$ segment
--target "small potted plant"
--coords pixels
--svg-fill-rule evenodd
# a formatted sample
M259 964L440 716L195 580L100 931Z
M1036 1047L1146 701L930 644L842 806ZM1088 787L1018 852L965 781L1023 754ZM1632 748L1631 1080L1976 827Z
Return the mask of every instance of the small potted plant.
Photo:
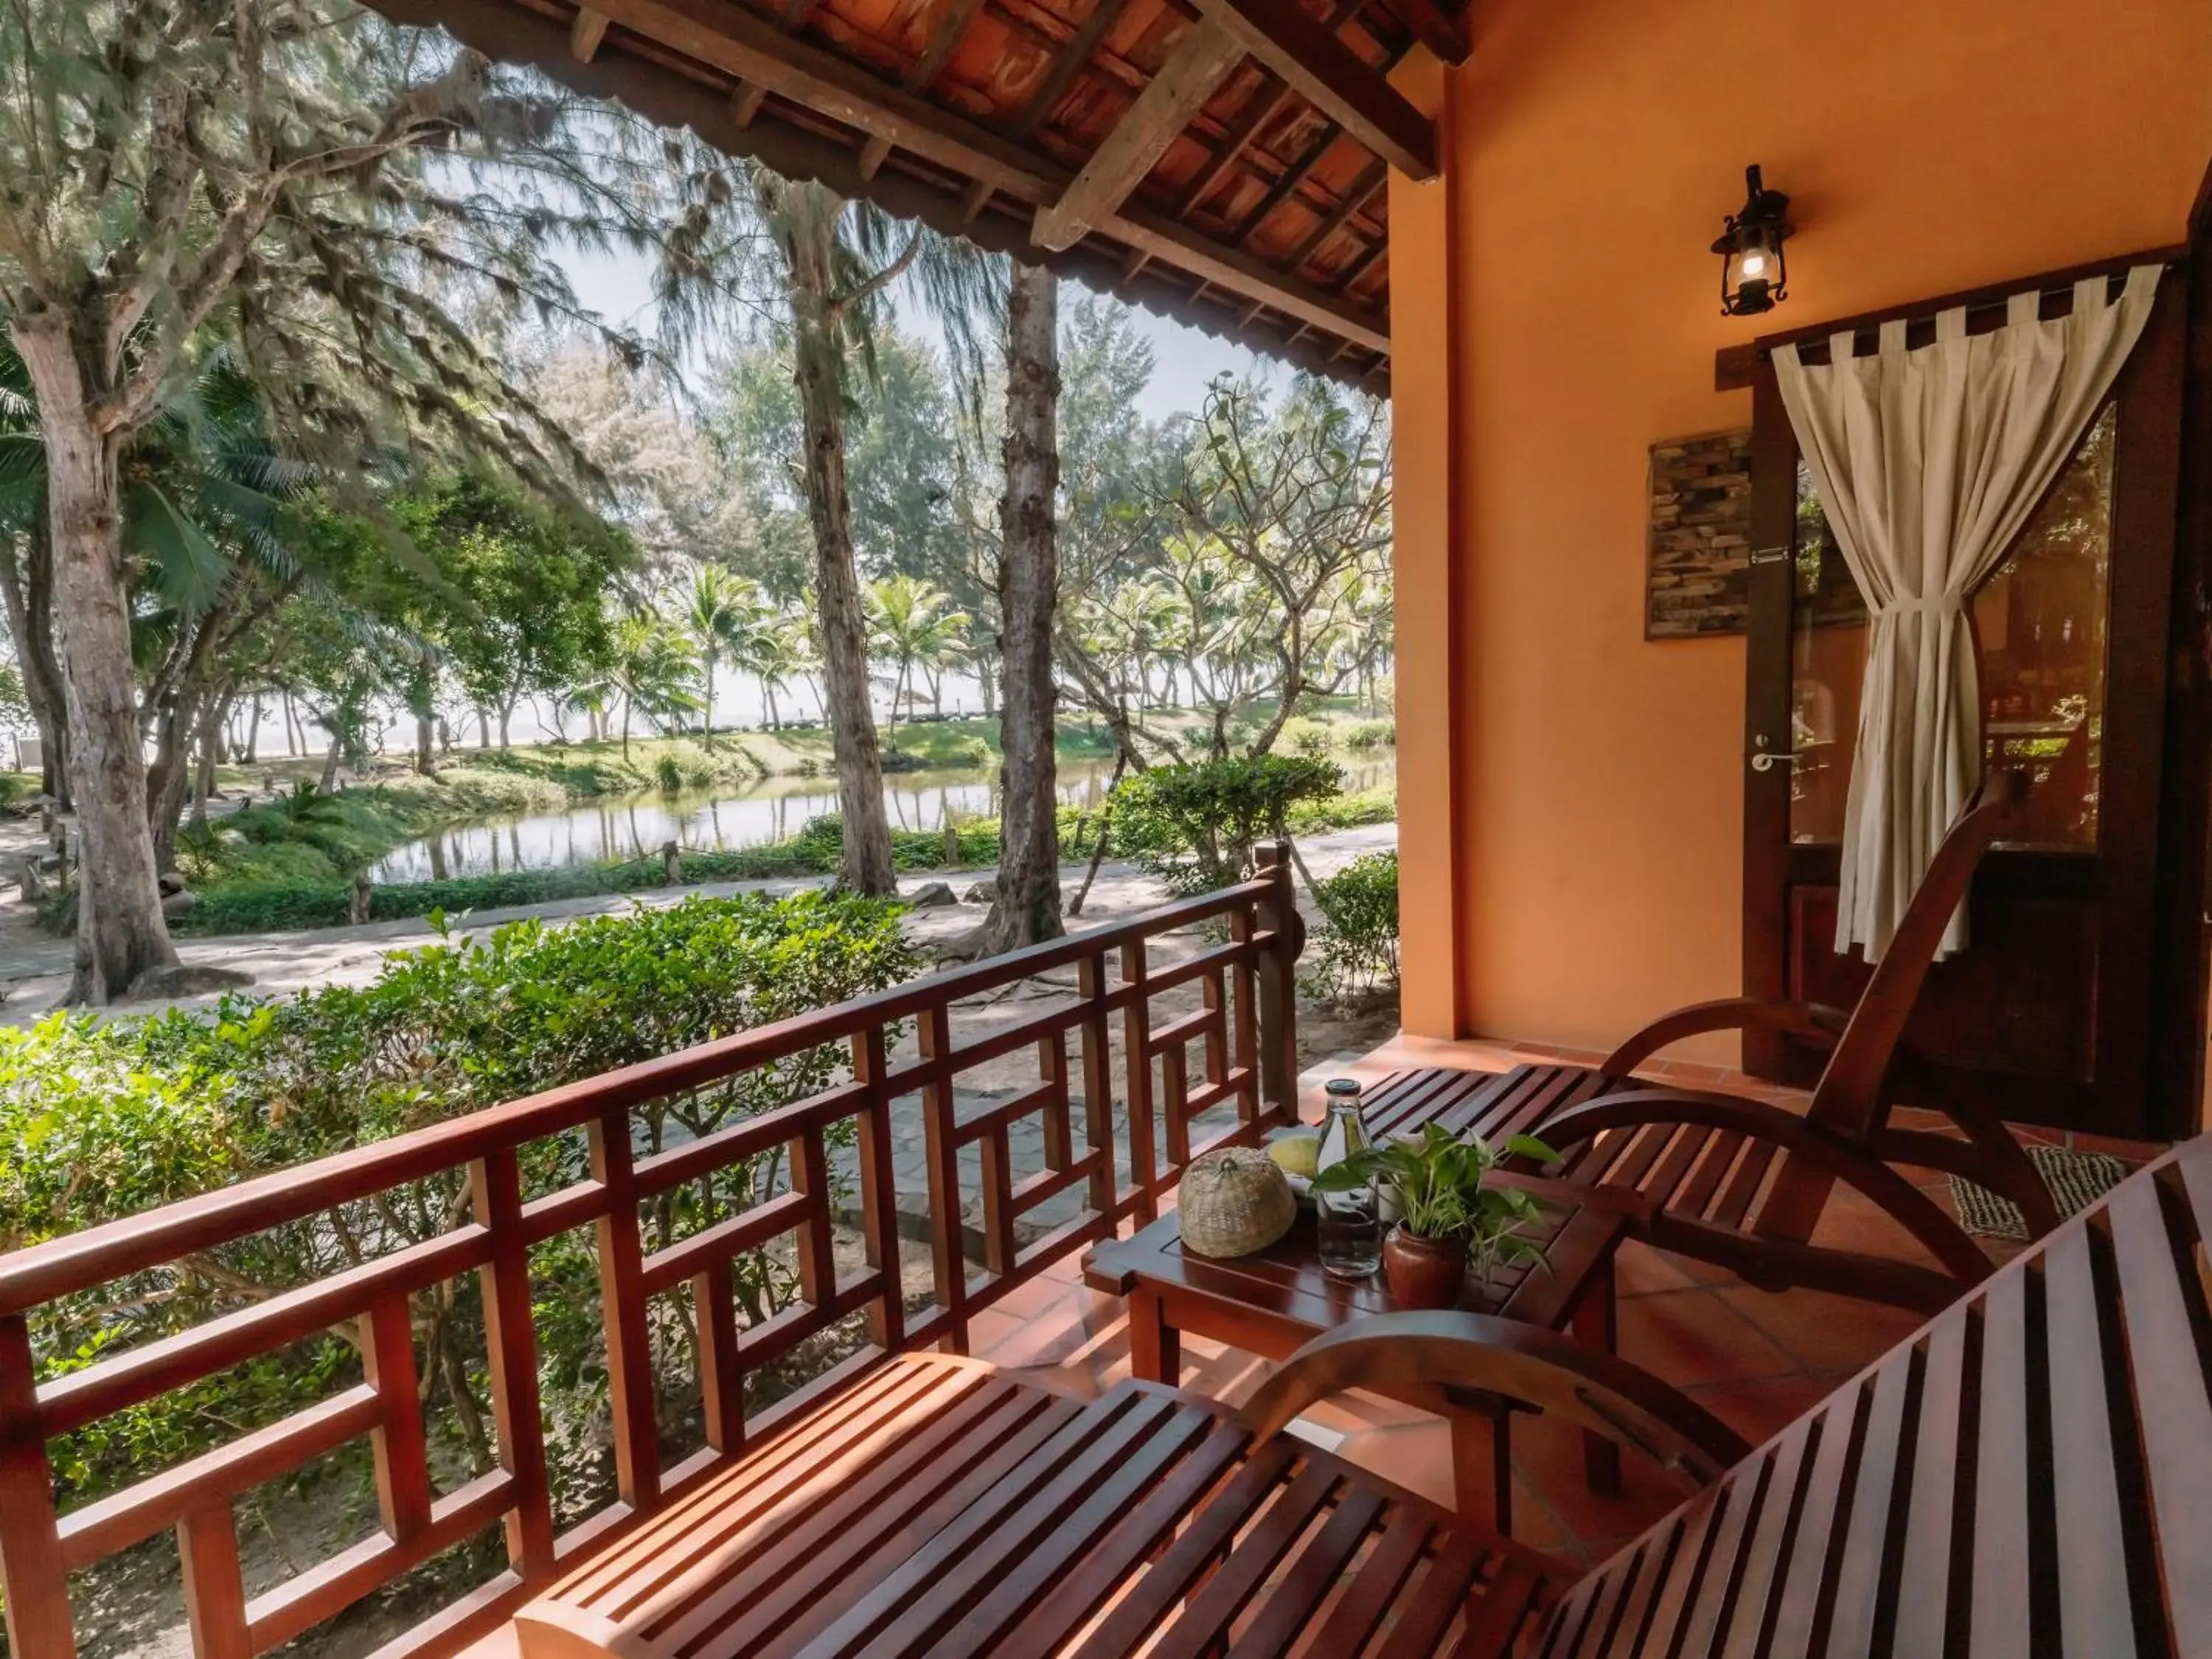
M1355 1152L1314 1177L1316 1192L1350 1190L1369 1182L1395 1188L1400 1218L1383 1243L1383 1265L1390 1295L1401 1308L1435 1309L1454 1306L1470 1266L1486 1284L1496 1264L1504 1261L1544 1261L1542 1248L1519 1231L1541 1210L1538 1200L1522 1189L1486 1184L1486 1178L1501 1155L1519 1155L1552 1164L1559 1155L1534 1137L1518 1134L1504 1141L1502 1154L1478 1136L1461 1137L1431 1122L1417 1139L1399 1139Z

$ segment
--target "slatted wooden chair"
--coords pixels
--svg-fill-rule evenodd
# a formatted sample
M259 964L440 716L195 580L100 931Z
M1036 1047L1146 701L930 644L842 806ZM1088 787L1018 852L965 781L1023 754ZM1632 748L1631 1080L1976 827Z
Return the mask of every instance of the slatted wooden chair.
M1635 1368L1520 1325L1462 1313L1389 1315L1316 1338L1237 1412L1157 1384L1130 1382L1083 1405L969 1360L914 1354L878 1367L685 1498L586 1560L515 1620L522 1659L738 1659L741 1656L1284 1655L1620 1659L2032 1654L2058 1659L2212 1653L2212 1308L2203 1249L2212 1221L2212 1137L2171 1152L2010 1264L1757 1451ZM1484 1534L1279 1431L1314 1403L1351 1386L1418 1382L1499 1390L1598 1429L1703 1488L1592 1572Z
M521 1659L747 1659L758 1656L1209 1655L1223 1650L1324 1655L1505 1652L1573 1581L1575 1570L1453 1516L1264 1423L1242 1421L1226 1406L1156 1383L1131 1381L1085 1405L966 1358L913 1353L892 1360L581 1566L515 1618ZM1464 1315L1455 1380L1513 1393L1645 1449L1692 1484L1710 1479L1743 1454L1733 1433L1674 1391L1618 1361L1519 1323ZM1417 1332L1393 1343L1321 1352L1299 1375L1309 1395L1380 1378L1429 1350Z
M1607 1187L1633 1200L1634 1232L1656 1246L1725 1267L1763 1289L1805 1285L1935 1312L1989 1273L1987 1254L1896 1170L1898 1165L1936 1170L1975 1180L2019 1205L2034 1237L2058 1221L2051 1196L2025 1152L1994 1115L1967 1102L1942 1103L1960 1134L1896 1127L1889 1120L1905 1028L1946 929L1988 847L2017 824L2026 787L2017 772L1993 773L1948 834L1853 1012L1801 1002L1727 998L1672 1012L1627 1039L1596 1069L1558 1065L1521 1067L1482 1099L1479 1129L1487 1136L1529 1129L1571 1156L1565 1171L1577 1183ZM1803 1116L1759 1099L1650 1084L1632 1074L1662 1049L1694 1034L1754 1029L1779 1033L1830 1051ZM1935 1267L1809 1242L1837 1182L1854 1188L1924 1248Z

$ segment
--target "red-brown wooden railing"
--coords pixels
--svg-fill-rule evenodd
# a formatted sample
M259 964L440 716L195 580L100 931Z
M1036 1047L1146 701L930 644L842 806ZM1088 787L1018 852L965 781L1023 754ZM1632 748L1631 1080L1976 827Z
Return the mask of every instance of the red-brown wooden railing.
M1190 1157L1192 1119L1234 1102L1236 1121L1207 1146L1247 1141L1296 1111L1292 971L1303 934L1282 854L1270 848L1251 882L606 1074L0 1256L0 1576L14 1659L71 1659L76 1650L66 1576L169 1529L179 1550L188 1624L199 1659L247 1659L301 1633L476 1532L503 1524L508 1567L418 1628L401 1646L425 1655L448 1652L493 1626L565 1560L694 1484L725 1458L883 1353L933 1343L964 1351L970 1317L1048 1265L1133 1219L1149 1219ZM467 1220L435 1236L42 1382L36 1379L28 1316L45 1304L440 1176L465 1178ZM362 1382L275 1423L64 1514L57 1509L49 1441L349 1322L362 1332ZM594 1230L619 1499L556 1539L541 1418L528 1250L586 1224ZM252 1598L243 1582L234 1500L364 1434L371 1438L380 1527L364 1541ZM409 1297L471 1271L480 1276L498 1468L441 1497L433 1491ZM849 1080L649 1157L634 1152L634 1109L828 1045L849 1045ZM646 1304L688 1284L696 1311L705 1447L663 1469ZM653 1195L781 1146L788 1151L788 1184L752 1208L648 1254L638 1207ZM933 1305L908 1318L898 1267L890 1106L916 1091L924 1103ZM861 1313L869 1343L822 1378L749 1419L743 1379L833 1323ZM951 1012L962 1000L1069 966L1078 974L1073 997L974 1042L955 1042ZM796 1244L798 1298L766 1322L741 1328L731 1291L733 1259L787 1236ZM854 1119L863 1269L837 1271L827 1131ZM1027 1047L1038 1053L1038 1083L963 1121L955 1110L955 1079ZM589 1138L589 1178L532 1198L523 1187L524 1150L580 1129ZM958 1153L981 1146L983 1268L973 1275L963 1251ZM1022 1245L1019 1218L1072 1188L1087 1197L1078 1217ZM1147 956L1160 936L1204 923L1227 937L1164 968ZM1008 1130L1041 1114L1045 1168L1017 1179ZM1115 1169L1112 1028L1118 1016L1130 1177ZM1195 982L1204 1000L1195 1013L1155 1024L1153 998ZM919 1055L895 1061L890 1037L913 1021ZM1195 1087L1185 1056L1194 1042L1204 1055Z

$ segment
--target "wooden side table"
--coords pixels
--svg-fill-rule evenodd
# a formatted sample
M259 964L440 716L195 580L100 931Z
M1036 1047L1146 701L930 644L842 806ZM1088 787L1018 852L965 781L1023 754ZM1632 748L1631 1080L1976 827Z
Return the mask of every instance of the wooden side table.
M1293 1232L1268 1249L1245 1257L1216 1260L1184 1252L1173 1212L1125 1239L1101 1243L1085 1258L1085 1283L1127 1299L1130 1310L1132 1361L1137 1376L1171 1384L1178 1382L1181 1338L1186 1332L1279 1360L1318 1334L1367 1316L1397 1310L1380 1273L1357 1283L1333 1278L1321 1267L1312 1212L1306 1206ZM1462 1307L1560 1332L1611 1353L1616 1346L1613 1260L1626 1224L1622 1212L1589 1200L1589 1190L1500 1171L1494 1179L1527 1188L1552 1206L1536 1235L1546 1243L1550 1270L1515 1264L1498 1269L1487 1287L1468 1282ZM1527 1407L1510 1400L1466 1391L1420 1389L1395 1397L1445 1418L1452 1434L1455 1501L1462 1519L1510 1535L1510 1418ZM1619 1449L1611 1441L1585 1434L1585 1472L1593 1490L1613 1496L1620 1491Z

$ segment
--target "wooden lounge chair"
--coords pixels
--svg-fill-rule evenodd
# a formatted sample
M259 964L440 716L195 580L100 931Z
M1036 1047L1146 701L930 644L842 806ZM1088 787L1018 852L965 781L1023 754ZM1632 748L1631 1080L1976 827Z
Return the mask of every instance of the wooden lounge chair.
M1994 1115L1966 1102L1942 1105L1960 1134L1893 1127L1889 1120L1905 1028L1946 928L1989 845L2015 826L2026 788L2017 772L1993 773L1946 836L1856 1007L1849 1015L1816 1004L1736 998L1696 1005L1669 1014L1629 1037L1597 1069L1561 1065L1522 1066L1470 1102L1462 1125L1491 1137L1530 1130L1569 1156L1563 1172L1576 1183L1613 1188L1629 1206L1632 1234L1657 1247L1724 1267L1763 1289L1806 1285L1933 1313L1989 1273L1987 1254L1893 1166L1929 1168L1974 1180L2020 1206L2033 1237L2058 1221L2051 1196L2024 1151ZM1802 1116L1756 1098L1646 1083L1632 1073L1665 1048L1694 1034L1751 1029L1780 1033L1830 1052ZM1854 1188L1924 1248L1935 1267L1810 1243L1836 1182ZM1392 1088L1377 1099L1376 1126L1388 1128Z
M1528 1327L1462 1313L1389 1315L1316 1338L1237 1412L1158 1384L1130 1382L1082 1405L966 1359L912 1354L878 1367L695 1492L592 1556L515 1620L523 1659L704 1659L704 1656L1278 1654L1553 1659L2039 1653L2069 1659L2212 1651L2212 1411L2203 1243L2212 1220L2212 1138L2173 1152L2042 1242L1755 1452L1655 1378ZM1463 1527L1433 1507L1279 1431L1310 1404L1352 1385L1419 1382L1499 1390L1596 1428L1705 1488L1593 1572Z

